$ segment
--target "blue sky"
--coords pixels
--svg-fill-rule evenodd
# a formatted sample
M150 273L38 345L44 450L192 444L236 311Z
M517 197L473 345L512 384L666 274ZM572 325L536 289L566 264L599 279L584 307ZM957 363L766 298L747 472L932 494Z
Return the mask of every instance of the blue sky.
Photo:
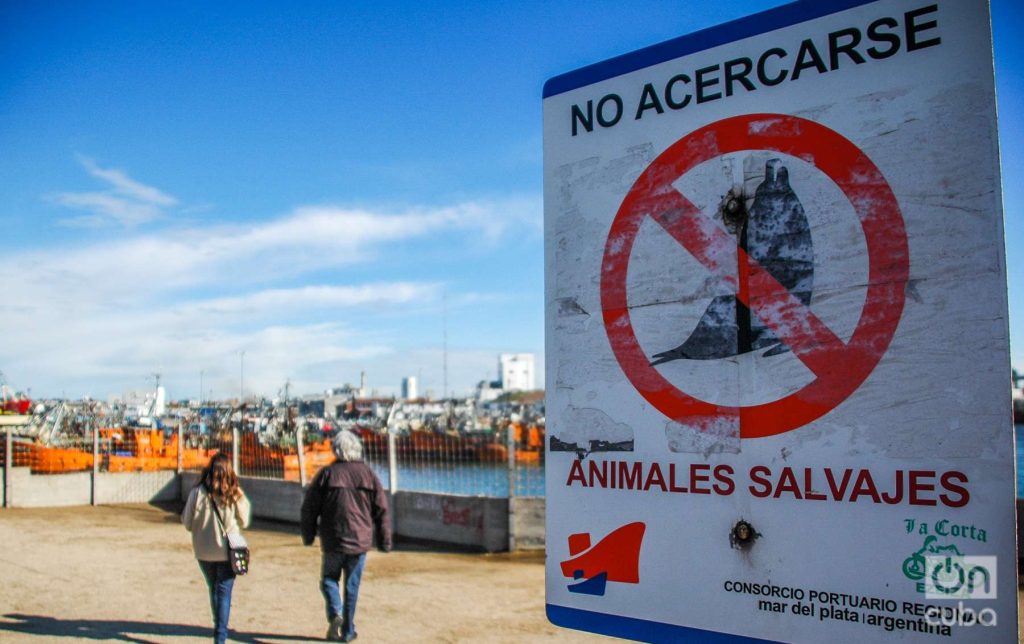
M273 395L291 378L294 391L306 393L358 380L361 370L379 393L394 393L403 375L419 376L421 391L443 392L442 340L447 327L448 392L467 393L478 380L495 378L499 352L534 352L543 378L543 287L541 87L559 73L783 3L678 0L674 2L586 2L105 3L7 2L0 5L0 213L5 249L0 259L0 367L11 386L42 396L101 397L150 386L157 371L175 399L198 396L202 371L204 395L237 395L243 351L245 393ZM1024 27L1024 11L1011 0L993 0L1013 363L1024 368L1024 340L1014 328L1022 313L1022 225L1014 213L1022 195L1022 56L1014 41Z

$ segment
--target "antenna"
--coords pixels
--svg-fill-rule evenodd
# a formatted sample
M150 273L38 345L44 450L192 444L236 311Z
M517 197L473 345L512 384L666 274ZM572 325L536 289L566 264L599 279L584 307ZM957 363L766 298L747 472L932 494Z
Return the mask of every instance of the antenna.
M443 326L443 392L442 399L446 400L448 397L447 393L448 383L447 342L447 292L446 288L443 292L442 302L443 306L442 320Z
M290 377L287 377L283 388L283 397L285 416L284 423L285 431L288 432L292 430L291 415L291 408L289 402L289 396L291 383L290 382Z
M244 362L245 350L240 350L240 378L239 397L239 401L240 405L244 408Z

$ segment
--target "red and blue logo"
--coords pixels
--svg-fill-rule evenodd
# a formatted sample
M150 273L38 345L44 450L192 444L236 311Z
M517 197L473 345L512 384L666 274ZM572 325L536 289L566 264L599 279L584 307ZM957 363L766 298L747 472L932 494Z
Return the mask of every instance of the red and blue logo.
M639 584L639 556L646 525L641 522L634 522L618 528L592 546L590 533L579 533L568 536L569 553L571 558L560 563L562 574L577 581L568 586L569 592L603 596L608 582Z

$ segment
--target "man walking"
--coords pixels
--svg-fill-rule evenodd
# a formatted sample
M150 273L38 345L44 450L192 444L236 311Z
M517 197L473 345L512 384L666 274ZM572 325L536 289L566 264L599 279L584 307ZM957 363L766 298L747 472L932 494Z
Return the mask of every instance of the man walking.
M322 555L321 590L325 599L328 624L326 639L333 641L351 642L357 638L354 620L360 581L368 550L374 545L374 530L378 538L377 545L382 552L389 552L392 547L392 534L386 494L378 477L364 461L362 441L352 432L341 430L331 443L337 461L319 471L307 488L301 510L301 532L304 545L311 546L316 535L320 536ZM343 577L343 597L338 583Z

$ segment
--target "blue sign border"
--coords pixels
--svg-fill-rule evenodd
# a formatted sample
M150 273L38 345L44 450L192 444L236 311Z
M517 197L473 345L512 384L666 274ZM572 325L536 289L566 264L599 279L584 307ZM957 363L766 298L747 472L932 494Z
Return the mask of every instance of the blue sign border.
M752 644L775 643L775 640L760 639L634 618L619 616L550 604L546 604L546 613L549 621L557 626L639 641L650 642L670 642L710 644Z
M765 33L877 1L873 0L800 0L792 3L679 37L553 77L543 85L543 98L547 98L660 63L724 44Z

